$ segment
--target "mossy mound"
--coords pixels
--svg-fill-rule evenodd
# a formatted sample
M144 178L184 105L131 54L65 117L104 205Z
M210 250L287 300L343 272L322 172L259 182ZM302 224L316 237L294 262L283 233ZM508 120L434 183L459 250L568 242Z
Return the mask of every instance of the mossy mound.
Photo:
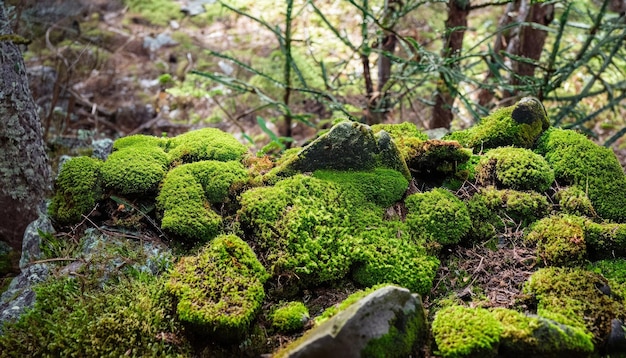
M584 229L584 221L581 217L566 215L560 216L553 216L542 219L532 225L529 232L525 235L527 240L537 245L537 253L541 260L545 265L556 266L570 266L583 264L587 257L587 248Z
M526 97L513 106L498 109L488 116L482 119L479 124L465 130L454 132L443 139L456 140L463 146L478 149L494 148L504 146L511 146L527 148L532 148L537 140L544 131L548 129L550 125L545 109L539 100L531 97Z
M297 301L292 301L281 305L270 314L272 328L280 332L286 333L295 331L302 330L309 317L309 312L304 303Z
M432 323L432 333L438 349L438 353L443 357L495 357L497 353L500 336L503 330L503 326L488 310L481 308L470 308L456 305L443 308L437 312Z
M561 189L555 194L555 198L558 202L560 211L566 214L579 215L590 217L596 217L597 215L591 201L584 190L580 186L575 185L567 187Z
M181 258L170 274L166 287L177 298L176 312L179 319L194 329L209 334L217 340L232 341L241 338L245 333L256 316L265 296L263 285L269 276L247 243L234 235L223 235L216 238L196 255Z
M533 191L524 192L509 189L505 190L498 190L493 187L487 187L480 190L468 201L467 205L472 223L468 236L472 240L482 241L495 237L496 233L503 231L505 227L524 228L540 218L547 216L551 207L546 197Z
M118 138L113 144L113 151L117 151L128 148L135 147L159 147L165 151L167 148L169 143L169 139L164 137L158 137L147 135L139 134Z
M585 223L585 238L588 248L589 255L593 260L621 257L626 257L626 224L602 223L598 223L587 220Z
M458 243L468 232L471 225L470 214L465 204L450 192L446 189L436 188L429 192L413 194L407 197L405 201L408 212L406 219L407 225L413 236L425 239L430 242L436 242L442 245L449 245Z
M530 297L531 304L537 306L537 315L550 319L559 323L582 329L588 334L593 337L593 341L596 346L601 346L611 331L611 320L616 319L624 320L625 316L623 303L618 300L610 294L608 282L602 275L579 268L566 268L549 267L541 269L533 274L525 285L524 290Z
M164 279L143 274L139 279L123 280L120 284L108 286L103 290L84 287L86 283L77 278L63 278L43 283L35 288L37 299L33 308L26 313L16 322L5 324L0 339L0 355L20 357L70 357L141 356L172 357L189 354L190 347L180 336L175 342L161 337L174 336L180 331L179 323L172 319L171 312L172 299L164 289Z
M165 176L169 162L168 157L161 147L158 146L145 144L141 143L133 146L126 147L111 154L103 164L101 170L104 186L118 194L126 195L131 194L139 195L144 194L156 193L159 184Z
M180 165L171 170L164 179L160 192L157 198L157 206L163 213L161 228L187 241L194 242L208 241L217 235L222 218L212 210L211 205L226 201L231 190L242 186L247 180L247 172L240 162L199 161L194 163Z
M491 310L492 315L499 320L503 328L500 339L499 355L507 357L521 356L544 357L558 357L562 358L577 357L589 357L594 350L594 346L589 335L582 329L563 325L547 319L535 316L531 317L513 310L500 308Z
M454 141L434 140L434 139L417 143L408 150L406 160L409 169L414 177L419 181L433 183L439 185L446 179L455 175L471 157L472 153L470 149L463 148L458 142Z
M551 128L538 140L537 152L543 155L554 170L557 181L564 184L577 185L584 188L598 215L602 218L619 222L626 222L626 194L626 177L614 153L608 148L602 147L594 143L583 135L570 130Z
M348 190L357 190L363 193L367 200L373 202L382 207L387 207L401 200L409 184L403 174L395 170L378 168L371 172L347 172L323 170L314 171L313 176L320 179L337 183L338 185L348 187Z
M96 202L102 198L102 185L101 174L102 162L92 158L86 157L75 157L64 163L60 172L55 182L55 192L48 210L48 212L52 219L61 224L69 224L78 222L95 207Z
M531 190L542 192L546 191L550 187L554 180L554 172L544 158L528 149L511 147L502 147L488 151L481 160L477 168L477 178L479 183L484 186L492 185L500 189Z
M206 128L198 130L192 131L182 134L170 139L168 144L170 161L173 162L188 163L207 160L225 161L239 161L247 151L246 147L238 141L231 135L215 128Z
M608 280L611 291L619 297L626 298L626 259L622 258L618 258L616 259L612 259L600 260L587 265L587 269L598 274L600 274Z

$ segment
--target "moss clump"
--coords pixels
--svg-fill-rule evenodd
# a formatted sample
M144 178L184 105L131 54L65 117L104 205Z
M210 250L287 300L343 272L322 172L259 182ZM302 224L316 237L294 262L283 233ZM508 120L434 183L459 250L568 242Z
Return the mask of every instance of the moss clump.
M436 188L429 192L413 194L407 197L405 201L408 211L406 218L406 223L412 234L416 237L420 237L432 242L436 242L443 245L456 244L466 235L471 225L470 214L465 204L446 189Z
M588 356L593 352L594 348L590 335L582 329L563 325L540 317L530 317L516 311L502 308L492 309L492 314L501 322L503 329L500 338L499 356L570 357Z
M534 190L540 192L546 191L550 186L554 180L554 173L544 158L525 148L504 147L491 150L484 155L476 169L478 173L477 178L481 185L493 185L499 188L505 188L517 190Z
M101 199L102 195L101 172L102 162L88 157L75 157L66 162L63 166L55 182L55 192L48 210L51 218L61 224L69 224L78 222L82 219L82 215L89 213L94 207L97 201Z
M586 260L587 246L585 241L584 224L585 220L580 217L567 215L553 216L545 218L533 224L526 236L527 241L536 243L537 247L537 254L545 265L565 266L580 265Z
M119 194L125 195L130 194L138 194L156 193L159 184L165 176L168 164L168 157L161 147L150 145L143 145L138 144L121 149L112 153L103 164L101 170L104 186Z
M626 256L626 224L598 223L587 220L585 230L585 239L587 243L589 255L593 260L618 257L622 256Z
M626 221L626 195L619 194L626 192L626 179L623 170L611 149L602 147L594 143L583 135L570 130L565 130L553 128L542 135L538 142L537 152L543 155L554 170L556 179L562 183L576 185L584 188L598 215L606 219L621 222Z
M482 240L494 238L496 233L501 231L506 227L525 227L537 220L549 214L550 206L546 197L535 192L526 192L511 190L498 190L493 187L487 187L474 194L467 204L472 222L471 228L467 236L474 240Z
M176 313L180 320L202 333L209 333L218 340L232 341L244 335L257 313L265 296L263 285L269 276L247 243L233 235L223 235L218 237L196 255L181 258L170 274L166 287L177 299Z
M113 144L113 151L117 151L128 148L135 147L159 147L166 151L168 145L169 139L162 137L149 136L149 135L136 134L120 138L116 140Z
M375 134L383 130L389 134L399 147L401 147L401 141L405 138L415 138L419 139L423 141L428 140L428 135L420 131L414 123L408 122L397 124L377 124L370 126L374 134Z
M169 142L169 154L171 162L177 162L188 163L205 160L228 161L238 161L242 159L243 154L247 152L246 147L238 141L231 135L215 128L203 128L205 129L196 130L185 133L170 139Z
M427 254L424 249L407 235L409 231L403 223L398 221L381 222L378 227L369 227L361 232L360 240L353 249L353 259L355 264L352 273L352 278L358 283L366 287L384 283L393 283L406 288L423 296L430 292L440 261L435 257Z
M200 161L198 162L181 165L171 170L164 179L160 192L157 198L157 206L163 213L161 227L165 230L188 241L206 241L216 236L221 222L221 217L211 209L211 205L223 202L227 199L231 189L242 186L247 180L247 172L239 162Z
M608 280L612 292L623 298L626 298L626 259L620 258L615 259L610 259L597 261L588 265L587 269L598 274L600 274Z
M526 283L524 287L524 292L529 295L532 301L530 305L536 305L538 315L555 321L559 323L583 329L592 335L594 344L601 345L607 337L611 330L611 320L616 318L624 321L624 305L609 294L605 294L608 288L608 281L599 274L579 268L563 268L549 267L541 269L533 274Z
M455 174L463 164L469 160L472 154L471 150L463 148L457 141L433 140L422 141L417 145L410 148L405 159L410 170L415 178L422 181L433 182L437 184L441 183L444 179Z
M546 129L550 126L546 111L540 101L531 97L526 97L519 101L516 105L498 109L487 117L483 118L479 124L466 130L453 133L445 139L457 140L464 146L472 148L495 148L505 146L511 146L527 148L532 148L537 140Z
M581 187L576 185L564 188L563 188L556 193L555 198L558 202L561 211L566 214L579 215L591 217L595 217L597 215L589 198L585 192Z
M301 330L303 329L304 325L309 319L309 312L306 306L301 302L294 301L282 305L273 311L270 317L274 329L280 332L291 332Z
M180 334L181 330L178 323L170 317L173 301L164 288L164 280L155 276L143 275L138 278L129 280L124 279L118 285L107 285L104 290L86 287L76 279L68 278L58 279L40 284L34 288L37 299L33 308L21 316L18 321L3 325L3 333L0 337L0 351L2 356L31 357L49 356L54 357L64 357L145 356L171 357L189 354L189 346ZM164 339L172 336L176 339Z
M330 181L351 189L357 190L362 192L367 200L373 202L382 207L387 207L400 200L404 194L409 184L403 174L394 170L380 168L370 172L353 172L337 171L319 170L314 172L313 176L320 179Z
M449 306L438 311L435 316L432 326L432 332L438 349L438 353L445 357L496 357L500 336L503 330L503 326L488 310L481 308L470 308L462 306Z

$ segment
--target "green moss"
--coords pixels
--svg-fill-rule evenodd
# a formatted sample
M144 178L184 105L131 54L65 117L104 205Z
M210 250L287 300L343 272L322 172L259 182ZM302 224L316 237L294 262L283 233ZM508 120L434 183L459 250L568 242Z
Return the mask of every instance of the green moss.
M427 254L421 244L416 242L409 237L407 227L401 221L387 221L375 226L369 226L362 231L358 242L353 249L354 267L352 271L352 278L358 283L366 287L384 283L392 283L406 288L423 296L427 295L431 289L435 275L440 263L436 257Z
M178 323L170 317L173 301L164 289L164 280L152 276L144 275L137 279L128 280L124 279L117 285L109 285L103 290L85 287L78 279L67 278L57 279L40 284L34 288L37 299L33 308L20 317L19 321L5 324L0 340L0 355L20 357L49 356L55 357L68 356L94 357L115 356L148 356L171 357L189 354L189 347L185 341Z
M169 144L169 154L171 162L180 162L187 163L204 160L231 161L237 161L242 159L243 154L247 152L246 147L238 141L231 135L215 128L203 128L205 129L196 130L185 133L170 139Z
M338 185L348 187L348 190L352 189L357 190L363 193L366 199L383 207L388 207L401 199L405 192L409 184L403 174L391 169L384 169L380 168L370 172L347 172L320 170L314 172L313 176L320 179L337 183Z
M626 256L626 224L598 223L587 220L585 230L585 239L587 243L589 254L592 259L602 259Z
M507 227L516 228L523 228L537 220L549 214L550 206L546 197L535 192L527 192L517 191L509 189L505 190L498 190L493 187L487 187L474 194L467 204L470 215L472 221L472 225L468 235L471 239L480 241L492 238Z
M400 148L402 138L416 138L424 141L428 140L428 135L420 131L414 123L408 122L404 122L399 124L376 124L371 126L373 133L377 133L383 130L387 132Z
M460 167L470 159L472 153L471 150L464 148L456 141L428 140L411 147L407 153L406 162L413 176L420 181L429 182L440 183L448 177L452 176L458 171Z
M75 157L66 162L63 166L55 182L55 191L49 207L48 212L52 219L62 224L70 224L79 222L82 218L82 215L88 214L94 207L97 201L101 199L102 195L100 170L102 166L102 162L88 157Z
M471 224L469 212L465 204L446 189L436 188L429 192L413 194L407 197L405 201L408 212L406 219L407 226L415 237L421 237L431 242L436 242L443 245L456 244L467 234Z
M200 161L178 166L171 170L164 179L160 192L157 198L157 206L163 213L161 227L165 230L188 241L205 241L209 240L217 235L222 218L212 210L211 205L226 201L232 189L240 187L247 181L247 172L239 162Z
M240 338L244 335L257 313L265 296L263 285L269 276L247 243L233 235L223 235L218 237L194 256L181 258L171 273L166 288L176 297L177 303L176 311L179 319L204 335L211 332L211 336L219 340L230 341Z
M157 146L137 144L114 152L109 156L102 166L101 171L104 185L116 193L124 195L133 194L147 194L156 192L159 184L165 176L168 164L168 158L163 149Z
M477 179L483 185L494 185L499 188L506 188L518 190L534 190L540 192L548 190L554 180L554 173L544 158L530 150L523 148L503 147L490 150L484 156L476 169L478 172Z
M531 242L536 243L538 256L545 265L565 266L580 265L586 260L587 252L587 247L585 239L584 226L585 220L577 216L564 215L560 216L551 216L538 221L531 226L530 230L526 235L526 239Z
M170 20L178 19L182 18L182 14L178 5L174 3L164 0L124 0L123 2L127 5L132 12L136 12L138 13L152 24L162 26L167 26Z
M442 309L436 313L432 326L432 332L440 355L444 357L495 357L497 352L500 336L503 331L503 326L488 310L481 308L471 308L460 306L451 306Z
M612 292L623 298L626 298L626 259L620 258L615 259L610 259L597 261L592 263L587 266L587 269L598 274L600 274L608 280Z
M593 352L594 348L590 335L582 329L563 325L540 317L531 317L516 311L502 308L492 309L492 314L501 322L503 329L500 339L499 355L504 356L532 356L551 357L588 356Z
M577 185L585 190L598 215L603 218L620 222L626 221L626 196L618 194L626 192L626 179L623 170L611 149L602 147L594 143L583 135L572 131L553 128L542 135L538 142L537 152L543 155L554 170L556 179L562 184Z
M140 134L132 135L120 138L116 140L113 145L113 151L121 150L126 148L135 147L159 147L166 151L169 140L166 138L146 135Z
M576 185L574 185L569 187L563 188L556 193L555 198L558 202L561 211L566 214L580 215L584 216L593 217L597 215L589 198L583 189Z
M302 330L309 317L309 312L306 306L301 302L295 301L293 302L289 302L280 306L271 313L270 318L274 329L280 332L290 332Z
M578 268L565 268L547 267L539 270L532 275L524 286L524 292L529 295L536 306L538 315L555 321L559 323L584 329L586 333L593 335L593 341L597 346L603 342L611 330L611 320L616 318L624 320L624 309L623 304L619 302L613 297L602 292L607 286L608 281L599 274Z
M456 171L453 175L449 176L443 181L442 186L443 187L453 191L459 190L466 181L472 182L476 180L477 169L476 169L479 163L482 156L472 154L469 159L465 162L458 165Z
M488 116L482 119L479 124L466 130L453 133L443 139L458 140L463 146L480 149L495 148L505 146L511 146L527 148L532 148L539 137L545 130L549 128L549 122L543 105L536 99L529 97L521 99L516 105L498 109Z

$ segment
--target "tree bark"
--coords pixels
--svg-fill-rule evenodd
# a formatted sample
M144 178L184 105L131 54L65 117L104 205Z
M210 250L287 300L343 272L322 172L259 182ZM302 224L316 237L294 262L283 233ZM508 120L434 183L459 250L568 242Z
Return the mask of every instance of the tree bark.
M445 23L446 31L444 38L443 56L446 58L454 58L460 55L463 45L464 36L467 26L467 18L470 11L470 0L450 0L448 3L448 18ZM447 79L442 72L435 96L435 105L433 109L433 114L429 126L431 129L440 127L449 128L454 115L452 111L454 101L456 97L456 83L449 83Z
M0 0L0 241L4 241L16 250L21 251L22 239L26 226L37 217L37 209L50 188L50 169L42 135L42 128L35 104L30 91L24 62L18 46L14 42L18 37L12 36L11 27L5 12L4 2Z

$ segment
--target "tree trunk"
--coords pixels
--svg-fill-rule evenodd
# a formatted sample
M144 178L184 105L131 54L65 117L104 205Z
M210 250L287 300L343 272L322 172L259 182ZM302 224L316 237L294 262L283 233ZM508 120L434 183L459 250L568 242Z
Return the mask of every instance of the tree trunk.
M24 63L20 50L15 43L19 37L13 36L5 11L4 2L0 2L0 241L4 241L16 250L21 251L22 238L27 225L36 218L38 205L43 201L50 187L50 172L48 160L44 147L41 125L35 104L28 86L28 80Z
M460 55L463 45L464 36L467 26L467 19L470 9L470 0L450 0L448 3L448 18L445 23L446 31L444 38L443 56L446 58L454 58ZM449 128L453 117L453 104L456 97L456 89L457 83L450 83L448 77L447 79L442 72L435 96L435 105L433 109L433 114L429 126L431 129L440 127Z

